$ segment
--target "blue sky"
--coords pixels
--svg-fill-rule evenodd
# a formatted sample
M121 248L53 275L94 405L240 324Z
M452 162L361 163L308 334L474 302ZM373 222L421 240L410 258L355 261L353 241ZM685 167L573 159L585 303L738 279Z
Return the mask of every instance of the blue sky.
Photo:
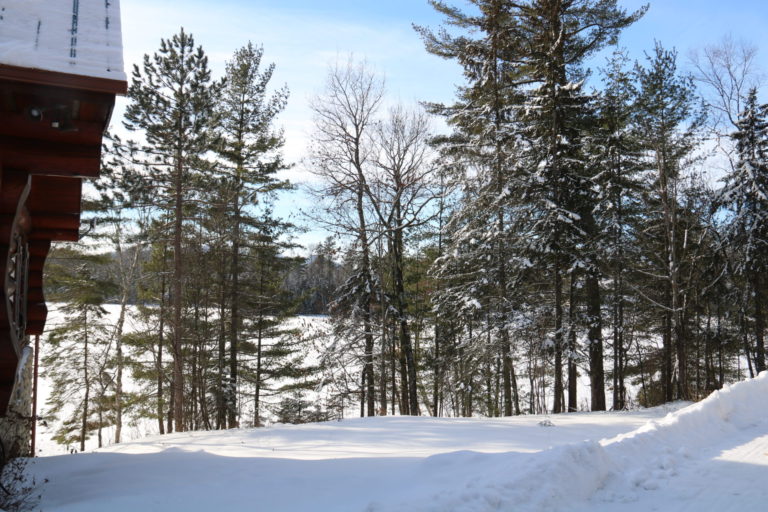
M288 84L291 94L288 107L280 120L286 131L286 157L297 164L291 176L298 181L306 179L300 164L312 125L307 103L311 96L320 92L329 64L352 53L357 58L365 58L374 69L385 75L391 100L412 103L420 101L450 101L456 86L463 79L457 65L426 53L419 38L411 27L412 23L438 28L442 18L423 0L122 0L121 5L126 72L146 53L155 52L161 38L172 36L182 25L208 53L213 70L219 74L234 50L250 41L265 46L265 60L278 64L273 80L276 85ZM691 50L715 43L728 33L760 47L759 62L762 69L768 71L768 0L654 0L646 16L622 34L621 44L627 47L632 58L643 59L643 52L653 49L654 39L679 50L681 66L685 67ZM618 0L629 11L646 4L645 0ZM447 0L454 5L468 5L464 0ZM318 234L305 236L305 240L317 240ZM301 198L292 198L291 205L301 202ZM114 119L120 119L119 106Z

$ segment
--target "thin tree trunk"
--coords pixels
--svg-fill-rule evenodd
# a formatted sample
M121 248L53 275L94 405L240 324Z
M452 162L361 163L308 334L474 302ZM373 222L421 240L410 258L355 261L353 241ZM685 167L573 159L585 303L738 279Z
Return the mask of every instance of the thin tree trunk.
M750 378L754 378L755 374L753 368L753 359L750 348L749 344L748 331L748 322L746 317L746 313L742 307L741 316L741 331L744 349L745 357L747 361Z
M258 292L259 302L257 305L257 342L256 353L257 359L255 379L254 400L254 427L261 427L260 411L260 407L262 376L263 352L263 342L264 324L266 313L266 306L263 302L265 299L265 277L264 260L260 258Z
M576 320L575 316L576 308L576 275L574 269L571 274L569 289L569 303L568 320L569 324L568 341L568 412L578 412L578 392L577 379L578 377L576 359Z
M89 412L90 391L89 360L89 340L88 329L89 329L87 312L83 313L84 327L84 331L83 341L84 345L83 360L84 375L83 380L85 387L85 394L83 404L83 411L81 424L80 445L80 451L85 452L85 441L87 434L87 423Z
M365 178L362 172L362 166L359 153L359 145L355 146L355 163L358 175L356 206L358 218L358 238L361 248L361 275L366 287L362 300L362 317L364 332L364 372L366 376L365 380L368 386L367 394L367 412L369 416L375 416L374 372L373 363L373 348L374 344L373 337L372 307L373 280L371 275L370 250L368 236L368 229L364 209L365 185Z
M556 254L555 258L554 277L555 299L555 320L554 349L555 364L554 371L554 394L553 413L557 414L563 412L563 370L562 365L563 331L563 315L562 278L560 266L560 255Z
M396 376L397 372L397 365L398 361L396 352L394 330L392 329L389 337L390 341L390 350L391 362L390 366L391 376L391 385L392 389L391 393L391 414L395 416L395 407L399 406L398 399L398 392Z
M399 350L398 351L398 357L400 381L399 409L401 415L410 415L410 408L408 374L407 363L404 351L402 345L402 339L400 338L399 321L396 325L397 337Z
M174 408L175 394L173 393L174 387L173 379L171 381L170 385L169 406L167 412L166 431L169 435L174 432L174 414L175 406Z
M260 399L262 372L262 357L263 335L263 317L260 312L258 319L257 338L256 355L257 359L256 364L256 368L254 394L254 427L261 427L260 412Z
M115 432L114 437L116 445L121 443L123 407L123 372L124 362L122 344L123 333L126 313L129 296L129 290L132 283L136 268L138 267L140 251L138 246L134 248L134 254L128 272L123 272L121 285L122 289L119 314L114 333L116 353L116 366L115 391L114 399L115 405ZM118 256L122 268L122 254L121 245L119 241L120 237L119 232L116 238L118 239L117 249Z
M407 414L418 416L420 413L419 409L415 355L411 339L410 330L407 317L404 281L403 258L403 238L402 229L398 227L393 234L392 253L396 305L398 312L399 338L401 349L403 353L407 378L407 386L403 385L404 395L408 404ZM399 227L402 223L399 211L399 204L395 204L395 220Z
M765 327L764 304L762 282L760 274L755 272L753 276L754 315L756 348L755 353L755 370L758 375L766 369L765 354L765 346L764 339Z
M172 342L173 356L173 413L176 433L185 431L184 414L184 400L183 347L182 306L182 282L184 277L182 253L183 205L183 166L180 154L177 154L174 179L175 190L173 249L174 247L173 264L172 293L173 323L173 338Z
M238 382L238 350L240 322L239 304L240 300L239 285L240 263L239 258L240 248L241 226L239 195L240 180L239 175L239 167L236 171L236 191L234 201L234 232L232 242L231 276L232 284L231 296L230 351L230 380L228 388L228 398L227 402L229 428L235 428L239 426L236 407L237 402L236 398Z
M593 263L586 276L585 289L587 297L588 331L588 337L590 360L590 372L591 394L592 401L591 406L591 411L606 411L605 389L604 384L603 350L601 304L599 278L597 266Z
M219 333L217 361L218 379L218 388L216 397L217 411L217 429L227 429L227 408L228 386L229 382L225 374L226 339L227 335L225 322L226 304L226 282L225 272L220 271L220 288L221 292L219 308Z
M387 414L388 403L387 402L387 359L388 359L386 351L387 342L386 323L386 318L382 315L381 330L381 341L380 364L380 405L379 414L383 416Z
M164 421L164 397L163 382L164 378L163 359L163 353L165 322L165 272L163 272L161 278L161 291L159 311L158 350L156 362L157 380L157 414L159 431L160 435L165 433ZM165 270L165 253L163 256L163 270Z

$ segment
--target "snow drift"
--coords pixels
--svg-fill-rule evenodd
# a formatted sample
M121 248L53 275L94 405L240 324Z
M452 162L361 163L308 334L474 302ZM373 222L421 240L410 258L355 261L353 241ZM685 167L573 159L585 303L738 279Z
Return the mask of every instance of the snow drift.
M611 512L761 510L768 499L768 435L768 372L758 378L726 388L698 404L667 414L668 407L629 412L581 413L544 417L441 419L418 417L378 417L299 425L276 425L268 428L184 433L150 437L88 453L36 458L29 470L42 485L41 510L95 512L247 510L269 512L359 512L430 511L439 512L536 511Z
M557 447L534 454L515 453L491 455L458 453L441 455L424 461L425 479L421 485L427 486L427 480L443 480L453 484L449 487L387 507L372 503L369 511L397 510L482 512L495 510L536 511L574 510L587 499L595 499L603 503L636 501L641 499L642 491L654 491L668 479L677 475L679 466L713 448L732 447L731 439L751 439L755 430L759 433L768 434L768 372L763 372L757 378L728 386L698 403L669 414L665 418L651 421L634 431L597 442L592 441ZM584 509L595 510L595 502Z

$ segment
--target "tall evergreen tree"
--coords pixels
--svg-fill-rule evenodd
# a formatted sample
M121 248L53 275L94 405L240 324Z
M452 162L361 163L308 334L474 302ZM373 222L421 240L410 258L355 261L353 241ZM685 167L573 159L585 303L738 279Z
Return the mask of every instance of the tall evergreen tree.
M183 359L185 338L183 316L183 285L186 273L183 258L184 226L190 216L191 201L195 192L196 176L208 166L202 158L212 147L212 127L215 123L215 107L221 86L212 81L207 57L201 47L195 48L194 38L183 30L168 40L162 38L159 50L152 57L145 55L141 66L135 65L128 93L130 102L126 110L124 125L128 130L141 132L146 142L138 148L131 148L143 165L143 177L146 182L145 193L161 208L169 213L170 226L168 231L173 255L172 274L170 283L171 299L170 325L172 329L173 378L174 420L177 432L185 430L184 411L184 376Z
M584 73L581 66L585 59L596 51L615 40L621 30L633 23L645 13L645 7L630 15L618 6L616 1L574 0L536 0L521 12L521 34L525 43L520 54L526 63L527 73L535 87L527 103L526 134L531 142L530 171L531 196L545 213L532 227L541 236L542 246L535 248L550 271L554 296L555 344L555 412L564 411L564 405L558 395L562 389L558 356L563 347L563 278L567 268L582 268L584 273L584 295L590 368L591 410L605 410L600 273L597 252L598 229L594 214L596 199L594 191L592 168L587 164L584 152L584 136L592 117L592 107L582 92Z
M766 287L768 283L765 276L768 271L768 105L759 105L755 88L748 93L745 107L736 124L739 129L732 135L736 142L737 158L735 169L724 178L725 184L721 193L721 201L729 210L730 217L726 229L727 243L735 277L744 279L743 285L749 289L748 302L751 307L755 342L753 359L757 373L766 369L765 353L766 305Z
M431 5L446 18L448 24L479 35L476 39L463 34L455 36L444 30L436 33L422 27L415 27L424 40L427 51L445 58L455 59L461 65L468 84L458 89L456 104L449 106L437 104L428 105L431 111L445 117L455 129L453 136L437 140L444 155L460 158L468 172L464 179L479 181L464 209L457 210L452 225L462 225L453 229L448 256L461 254L468 265L473 260L483 267L461 272L466 278L445 295L461 302L477 300L480 289L484 289L482 305L489 310L498 340L493 344L498 348L502 361L504 416L520 412L513 362L509 325L513 300L511 296L509 204L518 188L515 173L519 171L513 162L518 153L516 145L515 112L521 85L527 81L520 73L514 52L515 13L511 4L501 0L473 1L480 12L479 16L470 15L439 1L430 1ZM437 272L444 275L457 267L452 261L438 260L443 269ZM468 287L471 292L463 295L458 289Z
M636 101L636 121L643 146L649 156L648 166L655 175L646 200L650 208L644 238L649 267L644 270L647 277L657 276L657 289L651 288L646 296L657 306L662 317L663 361L662 375L666 400L689 399L686 319L686 305L683 298L685 292L682 274L682 251L686 238L680 220L680 199L683 189L685 167L697 146L704 117L690 77L680 75L677 69L677 52L664 49L659 43L648 57L648 67L637 65L635 70L639 91ZM673 360L677 363L677 377L675 380Z
M63 304L59 310L65 320L50 331L47 341L49 349L42 361L46 377L52 381L52 392L48 401L49 411L54 415L72 408L53 438L61 444L79 443L80 451L85 451L85 442L93 430L98 430L100 447L102 446L101 429L111 423L112 410L108 393L112 388L113 376L110 371L110 356L111 340L106 311L103 306L109 296L117 290L113 282L97 277L96 267L107 262L104 257L82 254L69 249L60 249L49 257L47 274L50 281L48 285L56 291L51 295Z
M428 50L444 57L455 58L463 65L470 85L465 91L474 91L470 105L486 114L473 116L470 109L456 108L457 116L451 121L467 132L484 135L489 152L496 198L515 197L511 205L525 205L527 211L540 213L513 219L515 237L522 242L515 251L525 254L525 261L534 260L550 276L553 296L554 324L553 341L555 368L554 411L564 411L562 371L562 357L564 346L564 277L567 269L576 265L584 269L592 388L592 408L605 409L602 340L600 277L595 251L596 223L593 217L594 195L584 158L582 138L590 113L585 96L581 93L583 73L579 67L585 58L615 39L619 32L642 16L644 9L629 15L613 1L573 0L539 0L523 2L510 2L499 0L473 1L479 9L480 16L467 15L437 0L430 3L448 18L449 24L462 28L479 30L484 36L476 41L466 36L451 37L446 31L436 34L420 28ZM498 264L495 282L499 284L504 306L500 312L501 323L509 322L507 293L509 246L497 244ZM510 371L505 376L505 413L511 413ZM509 232L501 209L497 207L496 234ZM472 128L479 118L489 120L485 129ZM509 368L507 343L503 341L504 368ZM505 153L524 165L517 167ZM507 326L499 331L508 338Z
M257 263L253 261L243 261L243 250L248 248L248 233L258 232L260 224L270 220L259 217L268 207L277 192L290 189L291 185L276 176L278 172L287 168L280 153L284 143L282 133L274 127L276 117L286 106L288 91L285 86L270 95L268 90L275 68L273 63L261 69L263 49L250 43L237 51L226 67L226 82L218 108L221 121L221 140L218 151L224 161L220 169L223 174L222 204L227 217L225 237L230 248L228 279L230 312L229 341L229 398L227 402L227 418L230 428L238 425L234 396L237 389L238 361L238 344L243 321L243 313L240 308L243 301L242 276L247 266Z
M607 292L610 315L613 361L613 410L621 410L627 406L628 392L626 381L628 342L626 334L628 309L633 301L631 291L634 262L639 259L637 232L641 229L643 208L641 193L643 189L644 156L634 123L633 103L636 92L625 52L619 50L614 53L603 73L604 88L598 96L596 122L589 134L587 151L589 155L595 183L599 188L595 212L600 235L597 241L602 273L611 282ZM577 405L569 400L569 411ZM575 385L572 374L568 385Z

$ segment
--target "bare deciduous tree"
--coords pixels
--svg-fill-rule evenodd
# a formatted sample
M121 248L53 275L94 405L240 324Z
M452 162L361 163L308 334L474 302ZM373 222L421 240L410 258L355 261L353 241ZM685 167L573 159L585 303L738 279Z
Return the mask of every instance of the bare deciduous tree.
M404 368L403 377L403 403L408 403L408 412L413 415L419 415L416 362L408 318L408 301L405 288L405 254L408 232L430 220L428 208L436 194L432 176L436 174L431 164L428 140L430 135L428 118L423 111L410 112L399 105L390 110L389 118L378 126L376 137L377 154L375 187L368 189L370 199L387 239L392 283L392 305L396 318L399 344L403 355Z
M757 63L758 47L742 40L735 40L732 35L727 35L718 43L707 46L700 51L691 52L690 59L694 69L694 79L699 83L701 93L709 113L708 120L717 149L727 159L729 170L733 170L735 163L735 146L730 136L736 129L740 114L743 110L750 89L759 87L762 80L762 74Z
M357 249L355 271L345 286L354 315L358 316L362 325L362 336L364 340L364 364L362 386L367 415L375 416L373 361L372 295L376 288L371 267L371 227L366 202L369 167L373 165L372 159L374 148L372 138L375 131L375 118L383 98L384 83L363 63L355 63L351 58L344 64L337 64L330 69L323 94L312 101L311 108L314 114L314 135L309 158L312 171L322 182L315 192L326 201L322 223L332 231L352 238Z

